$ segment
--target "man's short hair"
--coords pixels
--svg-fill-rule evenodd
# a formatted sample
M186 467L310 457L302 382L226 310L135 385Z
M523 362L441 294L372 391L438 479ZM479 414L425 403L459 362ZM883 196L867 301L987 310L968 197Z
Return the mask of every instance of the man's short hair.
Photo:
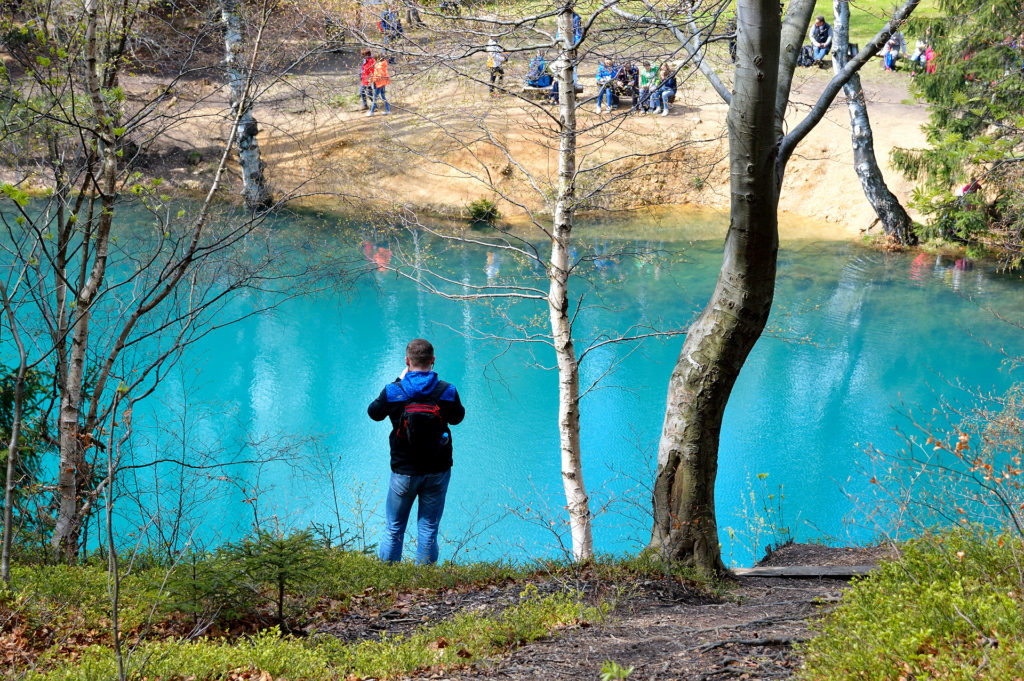
M817 21L822 21L823 23L825 19L823 15L818 15L816 18Z
M434 357L434 349L430 342L424 339L416 338L409 342L406 349L406 355L412 366L420 368L425 367L429 367Z

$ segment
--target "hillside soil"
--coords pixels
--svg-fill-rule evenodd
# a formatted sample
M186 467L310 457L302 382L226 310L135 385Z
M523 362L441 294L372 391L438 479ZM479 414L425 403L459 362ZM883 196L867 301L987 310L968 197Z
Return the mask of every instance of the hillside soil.
M292 197L308 206L365 209L367 203L435 215L464 216L467 203L480 198L495 200L504 215L511 218L531 212L543 217L555 183L557 140L552 134L554 106L516 98L525 64L510 64L506 81L511 93L490 98L485 85L456 81L410 63L395 63L388 93L393 113L366 117L357 98L358 57L354 45L307 62L298 73L265 85L254 112L261 128L258 138L277 198ZM593 65L582 68L583 100L580 111L579 166L605 168L578 179L580 193L596 192L581 205L588 211L674 205L728 209L729 199L725 105L698 74L690 74L667 117L627 115L628 101L612 115L594 113ZM808 219L819 238L851 238L875 222L854 172L845 99L839 97L825 118L797 148L786 173L779 210ZM227 87L208 72L206 77L176 82L159 114L177 122L160 131L154 150L144 159L146 173L196 193L206 188L229 132ZM926 143L920 128L928 112L908 95L909 77L904 73L881 73L875 61L864 67L863 76L878 158L890 187L905 204L913 187L887 164L894 146L921 147ZM815 100L832 72L798 68L787 127L791 128ZM168 85L159 75L126 76L122 85L138 106L150 101ZM240 177L234 166L225 195L237 194Z

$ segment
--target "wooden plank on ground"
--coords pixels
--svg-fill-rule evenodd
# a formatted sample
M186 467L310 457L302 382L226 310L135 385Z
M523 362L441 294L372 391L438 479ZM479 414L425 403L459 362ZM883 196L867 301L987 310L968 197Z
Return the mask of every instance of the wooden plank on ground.
M809 579L820 578L849 579L855 576L863 576L875 569L877 565L855 565L851 566L794 566L739 568L731 570L733 574L738 577L802 578Z

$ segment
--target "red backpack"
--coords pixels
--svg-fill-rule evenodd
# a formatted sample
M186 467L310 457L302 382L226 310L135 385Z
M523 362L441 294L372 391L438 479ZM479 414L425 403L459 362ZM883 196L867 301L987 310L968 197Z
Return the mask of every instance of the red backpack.
M437 454L445 442L445 423L441 415L438 400L450 384L439 380L433 389L428 395L408 399L396 430L398 438L406 442L407 450L410 454L429 457Z

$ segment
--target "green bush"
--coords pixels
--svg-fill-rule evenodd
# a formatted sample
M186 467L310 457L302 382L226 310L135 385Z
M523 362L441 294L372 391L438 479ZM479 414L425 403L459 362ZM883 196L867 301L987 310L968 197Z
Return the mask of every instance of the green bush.
M190 556L180 564L167 583L168 607L197 619L214 618L224 622L247 620L262 622L273 621L281 625L305 612L305 604L319 596L318 577L330 551L317 542L308 530L285 533L258 530L255 535L224 546L211 556Z
M1024 665L1024 586L1018 567L1023 547L1020 537L991 536L978 529L928 536L909 543L898 561L884 563L875 573L855 583L836 610L821 622L814 638L802 647L806 663L798 678L809 680L942 678L952 680L1017 678Z
M491 225L503 216L498 209L495 202L485 198L480 198L468 204L467 208L470 218L473 222Z

